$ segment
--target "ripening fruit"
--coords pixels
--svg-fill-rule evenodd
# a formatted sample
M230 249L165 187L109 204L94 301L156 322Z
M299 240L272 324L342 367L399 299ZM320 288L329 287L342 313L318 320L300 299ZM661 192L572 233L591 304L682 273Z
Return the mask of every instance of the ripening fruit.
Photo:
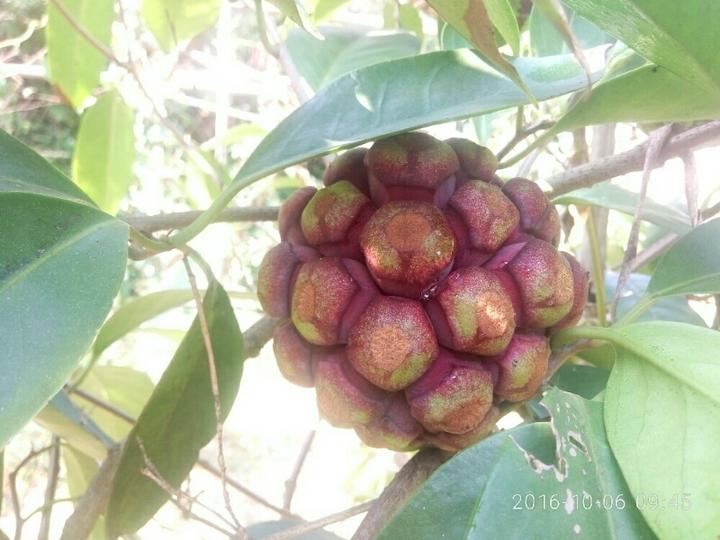
M406 133L378 140L369 149L359 148L344 152L325 170L323 189L301 188L280 209L279 226L282 242L267 253L259 268L258 296L265 311L283 320L274 333L274 350L280 372L292 382L315 389L319 413L334 426L353 429L367 445L407 452L428 445L455 452L479 441L493 431L503 402L522 402L536 395L546 377L550 352L548 336L556 330L576 324L582 316L588 293L588 274L571 255L557 251L561 226L554 206L535 183L518 177L503 183L496 174L497 158L486 148L462 139L438 140L424 133Z

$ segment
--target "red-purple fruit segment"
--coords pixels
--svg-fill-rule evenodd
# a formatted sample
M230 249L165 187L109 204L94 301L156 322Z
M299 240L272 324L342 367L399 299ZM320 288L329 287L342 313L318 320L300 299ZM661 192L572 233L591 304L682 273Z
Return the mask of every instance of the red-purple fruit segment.
M378 205L393 200L418 200L433 203L442 208L454 190L455 180L454 174L459 168L458 158L450 145L422 132L412 132L389 137L375 142L366 154L365 161L368 172L371 196Z
M346 342L349 329L378 291L364 266L355 260L332 257L324 257L304 264L299 268L292 292L291 307L292 320L300 335L314 345L334 345Z
M324 185L328 186L342 180L350 182L359 190L368 195L369 191L367 172L364 161L368 149L362 148L355 148L345 152L337 157L329 164L324 174L323 179Z
M458 434L470 432L478 426L493 405L493 378L491 372L483 367L481 361L462 361L447 349L441 349L437 359L423 376L405 391L413 415L429 432L444 432Z
M273 336L273 348L279 370L286 379L295 384L305 387L313 387L314 381L312 360L313 352L313 346L307 342L299 335L290 321L285 321L276 327Z
M456 452L473 445L486 437L492 433L498 420L500 419L500 410L496 407L492 407L485 417L476 428L467 433L458 435L442 432L425 434L425 439L431 444L436 447L449 452Z
M508 198L513 202L520 212L520 226L521 230L543 240L554 244L559 237L560 229L560 221L557 211L551 202L536 183L524 178L513 178L504 184L503 191Z
M308 244L316 248L324 255L330 255L360 258L359 237L363 227L374 211L369 199L348 181L341 180L316 192L304 208L301 217L301 227Z
M506 271L507 275L503 277L501 272L497 273L512 296L516 301L517 327L548 328L562 320L571 311L574 296L573 277L570 263L550 243L537 239L532 239L527 242L507 245L502 249L484 266L489 269Z
M300 223L302 213L307 204L317 191L315 187L304 187L297 190L284 202L279 211L278 220L278 224L281 240L300 245L308 244L302 232Z
M359 437L366 445L377 448L386 448L396 451L409 451L414 450L422 446L422 427L412 415L403 394L394 394L386 411L381 417L368 424L355 426L355 430Z
M335 427L349 428L370 423L380 418L386 410L390 395L371 384L356 372L348 362L343 349L335 349L328 353L320 356L315 366L315 384L318 409L322 417Z
M303 246L298 246L285 242L281 242L266 253L259 267L257 288L258 298L265 312L276 317L288 317L290 313L290 295L293 278L298 265L302 262L309 261L317 258L318 254L313 249Z
M495 394L501 399L514 402L527 400L534 396L541 385L548 367L548 360L551 352L547 339L544 335L532 334L522 334L518 332L513 337L507 349L497 361L499 368L498 382L495 387Z
M490 254L504 244L517 229L520 219L518 210L499 188L478 180L472 180L459 187L449 201L448 205L459 219L453 221L456 225L456 235L463 240L465 245L486 254Z
M455 254L455 237L446 219L437 208L427 203L415 201L394 201L382 206L367 223L361 235L360 242L367 265L371 273L381 288L385 293L414 298L420 298L423 292L435 284L446 275L452 264Z
M560 321L553 326L554 331L569 327L575 326L581 318L587 301L589 288L589 278L588 273L570 253L561 252L562 254L570 264L573 277L573 303L570 312Z
M487 148L477 144L469 140L460 138L452 138L444 141L451 146L457 155L460 166L458 185L468 180L482 180L486 182L492 182L498 165L497 157Z
M389 391L397 391L405 388L422 375L438 355L438 345L433 328L422 306L419 301L398 297L376 296L357 320L350 332L347 349L348 359L356 370L369 381L379 387Z
M512 301L498 277L492 272L480 267L465 267L452 272L439 288L435 297L430 299L426 307L434 326L440 343L454 350L482 355L495 355L503 351L509 342L515 329L515 314Z

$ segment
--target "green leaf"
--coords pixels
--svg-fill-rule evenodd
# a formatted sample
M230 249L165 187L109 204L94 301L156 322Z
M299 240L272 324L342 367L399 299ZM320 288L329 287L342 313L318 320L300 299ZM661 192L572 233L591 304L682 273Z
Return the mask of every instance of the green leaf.
M318 0L313 13L313 19L316 23L326 19L336 10L350 0Z
M493 25L484 0L428 0L429 4L435 9L442 19L450 25L477 48L480 53L497 69L512 81L533 100L532 90L513 64L508 61L498 50L494 33Z
M720 95L720 60L717 54L717 30L720 26L720 3L701 0L688 0L681 2L674 0L565 0L566 4L607 32L623 42L653 62L666 68L677 76L705 89L716 96Z
M596 206L616 210L630 215L634 215L638 197L636 193L631 192L617 185L606 182L597 184L588 188L582 188L554 198L553 203L567 205L571 204ZM643 219L656 224L678 234L684 234L690 230L690 220L686 214L668 206L657 203L648 197L643 204Z
M266 0L270 3L277 7L283 14L300 27L316 37L323 37L318 35L308 17L302 4L295 0Z
M221 4L221 0L143 0L142 9L143 20L148 28L154 35L163 49L167 52L173 49L180 42L194 37L212 26L217 19Z
M720 219L715 219L700 225L684 236L680 238L658 262L647 289L647 294L654 298L672 295L685 294L712 294L720 292L720 247L717 242L720 237Z
M258 523L248 526L246 530L253 540L261 540L265 537L275 534L303 523L302 521L294 520L281 520L277 521L271 521ZM321 529L292 537L296 540L342 540L342 538L330 532Z
M604 337L617 345L617 359L605 393L605 418L608 438L616 458L645 518L659 537L678 539L715 538L720 534L720 476L715 449L720 447L720 373L720 333L696 326L666 322L645 322L604 330Z
M382 62L415 55L420 51L420 42L415 36L402 32L396 32L374 35L368 35L357 31L338 28L321 28L325 40L319 40L297 29L291 29L288 35L287 44L288 51L298 71L316 92L334 80L354 70L364 68Z
M411 4L399 4L399 19L400 27L416 35L420 39L422 39L424 35L422 21L419 11L416 7ZM387 61L393 58L386 58Z
M106 68L108 61L107 57L99 51L75 28L71 25L54 3L50 2L48 6L48 20L46 34L48 53L48 64L51 80L67 98L74 107L80 107L86 98L90 96L100 82L100 74ZM111 41L111 28L114 17L113 0L63 0L62 4L75 21L99 43L109 49Z
M135 155L133 126L134 122L134 114L117 91L111 91L102 95L95 104L85 111L80 124L72 165L74 181L93 199L100 208L111 214L116 214L121 200L125 197L133 179L132 169Z
M199 451L215 436L215 421L214 402L211 388L207 355L197 316L127 439L114 482L107 515L109 536L113 537L134 532L144 525L168 499L169 495L140 472L146 466L137 440L142 441L150 460L165 480L176 487L187 477L197 459ZM206 294L203 304L214 353L219 384L223 418L227 415L235 399L242 371L242 337L228 296L219 284L212 282Z
M540 9L533 8L530 15L529 22L530 46L534 55L541 56L563 54L571 52L567 42L548 18ZM571 31L583 49L587 49L601 45L611 43L615 40L586 19L578 15L572 10L566 8L566 12Z
M543 538L653 538L636 509L605 438L601 404L553 388L542 402L553 417L553 430L547 422L524 425L495 435L460 453L438 469L389 523L379 536L380 540L431 539L528 538L528 531L542 531ZM624 509L618 508L621 499L625 504Z
M589 400L593 399L605 389L610 373L608 370L586 365L572 364L564 364L550 380L550 384L564 391L571 392Z
M508 0L483 0L490 19L493 24L507 44L511 47L514 55L519 55L520 41L520 32L514 10Z
M0 154L15 165L0 166L4 191L0 191L0 287L0 385L0 448L58 391L89 345L109 310L123 277L127 256L128 229L125 224L85 204L69 200L68 195L76 193L70 181L59 173L51 180L49 166L40 164L39 158L28 159L28 149L11 140L4 135L0 139ZM13 181L13 172L22 177L22 181ZM20 164L29 165L23 172L17 170ZM16 157L11 151L20 149ZM9 181L4 171L10 171Z
M63 446L62 451L62 456L65 467L67 487L70 497L76 498L83 495L99 470L96 462L82 453L77 451L73 447ZM90 536L90 540L103 540L107 537L104 533L104 524L105 520L104 516L99 516Z
M705 327L706 325L702 317L691 308L686 298L681 296L661 298L656 302L637 319L643 321L651 321L655 320L680 322ZM647 274L631 273L625 286L623 294L618 303L617 312L617 319L622 318L645 294L651 279ZM618 276L617 272L607 271L605 277L606 298L614 298L616 284Z
M183 305L193 299L192 291L188 289L174 289L151 293L141 297L131 300L116 310L107 320L98 333L92 348L93 357L97 358L112 344L137 328L143 323L165 312Z
M94 421L75 405L64 390L56 394L53 398L35 417L35 421L41 426L50 431L86 455L101 460L105 455L107 450L114 442Z
M350 147L387 135L446 121L463 118L528 103L527 97L513 83L490 68L468 49L435 52L374 65L343 76L329 85L284 120L263 140L238 173L227 193L233 193L240 187L294 164L338 149ZM553 57L516 59L515 64L538 99L547 99L583 88L585 82L583 73L571 55Z
M654 65L646 65L601 82L593 88L591 96L585 100L579 100L559 121L553 130L553 134L565 130L569 130L588 125L610 122L655 122L700 120L720 117L720 99L702 88L696 86L662 67Z

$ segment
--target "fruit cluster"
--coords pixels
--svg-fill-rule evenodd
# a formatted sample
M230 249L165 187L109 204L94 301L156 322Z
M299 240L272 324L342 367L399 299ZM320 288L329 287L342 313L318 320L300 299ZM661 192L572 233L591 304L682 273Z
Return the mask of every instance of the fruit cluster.
M503 183L495 174L497 159L488 149L461 138L442 141L415 131L379 140L368 150L360 148L342 153L326 170L323 189L301 188L282 206L278 220L282 242L267 253L259 270L258 295L266 313L286 319L274 333L274 350L280 370L288 380L305 387L315 386L320 414L334 426L352 428L367 445L407 451L426 444L454 451L478 441L492 430L499 416L498 403L523 401L535 395L547 370L549 353L548 334L578 322L587 298L587 274L571 255L557 251L560 224L556 209L535 183L518 177Z

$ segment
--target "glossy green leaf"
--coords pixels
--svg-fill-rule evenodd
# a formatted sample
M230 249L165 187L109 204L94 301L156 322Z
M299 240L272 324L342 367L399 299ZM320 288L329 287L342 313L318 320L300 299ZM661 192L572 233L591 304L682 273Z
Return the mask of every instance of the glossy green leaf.
M246 530L253 540L261 540L265 537L275 534L303 523L303 522L295 520L282 520L278 521L271 521L258 523L248 526ZM292 537L297 540L342 540L342 538L334 534L321 529Z
M131 300L116 310L107 320L98 333L92 348L92 353L95 358L99 357L108 347L138 327L143 323L169 310L179 307L193 299L192 291L188 289L175 289L156 292Z
M700 120L720 117L720 99L705 90L690 83L685 79L674 74L665 68L654 65L646 65L601 82L593 88L591 96L585 100L579 100L559 121L552 133L588 125L612 122L655 122Z
M74 107L80 107L87 97L91 95L100 81L100 74L106 68L108 61L107 57L97 49L69 23L67 18L51 1L48 6L48 20L46 34L48 53L48 64L51 80L67 98ZM111 40L111 28L114 17L113 0L63 0L62 5L77 23L99 43L109 48Z
M670 321L679 322L701 326L706 326L702 317L691 308L686 298L682 296L674 296L660 299L656 302L637 319L641 321ZM624 289L623 294L618 303L617 312L618 319L623 317L645 294L651 279L647 274L631 273ZM608 271L605 276L606 298L614 298L615 288L618 276L617 272Z
M534 55L541 56L563 54L571 52L567 42L548 18L540 9L533 8L529 20L530 47ZM572 10L566 9L567 18L572 32L582 48L586 49L614 42L613 38L583 17L579 16Z
M720 97L720 59L717 54L718 44L717 30L720 26L720 3L701 0L687 0L680 2L673 0L564 0L567 5L611 35L622 41L653 62L666 68L678 76Z
M96 459L102 459L108 448L112 446L114 442L100 427L71 400L67 393L63 390L57 394L38 414L34 419L37 423L59 437L65 442L83 453Z
M608 437L614 453L647 521L660 538L687 539L714 538L720 535L720 477L715 449L720 447L720 386L720 333L706 328L670 322L645 322L604 330L604 337L616 344L618 357L609 380L605 396L605 418Z
M567 205L571 204L596 206L616 210L633 216L637 205L637 194L611 183L606 182L597 184L588 188L582 188L554 198L553 203ZM658 203L646 197L643 208L643 219L656 224L678 234L684 234L690 230L690 223L689 218L686 214L671 207Z
M70 497L77 498L83 495L97 473L99 468L97 462L71 447L63 446L62 451L62 457L65 467L67 487ZM107 537L104 532L104 516L99 516L90 536L89 540L103 540Z
M527 97L509 80L490 68L468 49L430 53L374 65L346 75L333 82L284 120L264 139L242 167L226 193L235 192L238 188L291 165L336 150L357 145L387 135L450 120L463 118L528 103ZM585 86L584 74L570 54L557 57L521 58L514 62L537 98L543 100L577 90Z
M287 45L288 51L298 71L316 92L334 80L354 70L364 68L382 62L415 55L420 51L420 42L415 36L402 32L393 32L374 35L369 35L355 31L339 28L321 28L325 40L319 40L300 30L293 29L288 33Z
M125 197L133 179L132 171L135 155L133 126L134 122L134 114L117 91L111 91L102 95L95 104L85 111L80 124L72 165L73 180L90 196L101 209L111 214L116 214L121 200Z
M154 35L163 49L168 52L180 42L191 38L206 30L214 24L219 14L221 0L143 0L142 9L143 20L148 28Z
M84 203L68 200L68 194L76 192L70 181L58 172L56 178L49 180L50 167L41 165L38 159L28 159L29 150L16 142L4 145L9 138L3 135L0 139L0 154L11 162L17 159L16 165L0 167L0 173L11 172L1 180L4 191L0 191L0 286L0 391L0 448L58 391L89 345L110 308L123 276L127 257L128 230L126 225ZM18 164L30 165L23 172L18 170ZM15 172L23 181L15 181ZM36 171L40 182L35 186ZM16 157L11 150L21 150Z
M605 438L601 404L553 388L542 402L552 416L557 442L548 423L524 425L495 435L462 452L440 467L393 518L379 536L379 540L435 540L441 538L449 540L491 538L513 539L528 538L528 531L542 532L540 538L653 538L635 507Z
M144 525L168 499L168 494L141 473L145 465L137 439L141 440L151 461L166 481L176 487L187 477L197 459L199 451L215 436L215 421L214 402L211 389L207 354L197 316L127 439L115 478L107 515L109 536L132 533ZM234 401L241 377L243 357L242 337L228 296L219 284L213 282L204 297L204 310L212 343L220 390L223 417L227 415Z
M712 294L720 292L720 244L718 240L720 236L720 219L715 219L699 226L678 240L658 262L647 289L647 294L655 298L671 295L684 294Z
M497 69L512 81L532 99L534 95L523 78L522 73L499 52L495 38L493 24L484 0L428 0L429 4L436 10L440 17L455 29L479 51Z
M584 398L589 400L594 398L604 390L610 375L610 371L592 366L565 363L550 380L550 384L562 390L576 394Z
M483 0L491 21L504 40L511 48L515 56L519 55L520 41L520 32L514 10L508 0Z

